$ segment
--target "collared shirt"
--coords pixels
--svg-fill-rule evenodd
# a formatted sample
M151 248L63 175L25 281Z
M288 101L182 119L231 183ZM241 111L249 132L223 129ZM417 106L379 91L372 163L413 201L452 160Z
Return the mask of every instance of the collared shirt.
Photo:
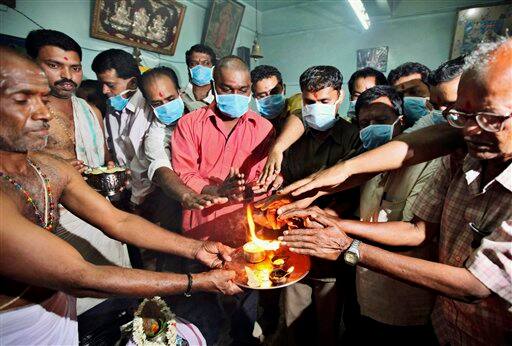
M129 167L131 171L132 194L131 201L136 204L140 204L144 199L152 190L151 182L148 178L147 173L147 167L144 149L144 138L153 118L153 113L147 104L140 90L137 90L131 98L125 108L119 112L110 107L105 118L105 127L107 130L107 143L117 164L123 166Z
M170 156L170 144L172 133L176 125L166 125L155 117L151 123L144 141L144 148L145 156L147 160L148 170L147 174L149 179L152 181L156 170L162 167L172 168Z
M210 106L201 108L182 117L174 130L171 141L172 149L172 164L175 171L187 186L199 193L208 185L217 185L224 181L228 175L231 167L239 168L248 183L254 182L262 171L271 144L274 138L274 131L270 122L254 112L250 110L240 118L237 124L229 134L217 112L216 104L212 102ZM183 215L183 228L189 238L219 240L229 245L240 246L245 242L247 225L243 204L233 202L225 205L215 206L201 210L184 210Z
M187 110L191 112L203 107L210 105L214 101L214 97L211 89L205 98L201 100L197 100L193 92L193 85L189 82L186 87L182 91L181 96Z
M280 115L273 119L269 119L278 134L281 132L286 121L290 115L294 115L299 117L301 120L302 108L302 98L301 93L297 93L286 99L286 103L284 108Z
M321 137L313 130L306 128L304 135L289 148L284 154L282 169L285 184L289 184L295 181L303 178L321 169L332 166L338 162L346 160L359 154L362 150L362 145L357 127L340 118L328 132L325 137ZM358 189L351 189L317 200L315 204L321 207L326 207L335 200L337 207L345 211L344 216L352 213L357 208L358 200ZM308 277L326 282L335 282L334 274L336 266L335 262L318 259L314 259L313 264L313 268Z
M480 162L468 155L462 164L454 169L450 165L449 158L445 158L440 169L425 187L413 206L413 213L425 221L440 224L439 243L439 262L456 267L465 267L492 292L490 296L474 304L465 303L441 296L437 298L432 317L432 321L441 344L462 345L490 344L499 345L510 343L512 335L512 213L512 163L485 186L481 188L482 170ZM477 229L490 234L482 239L468 226L473 222Z
M287 184L303 178L321 169L332 166L340 161L344 161L357 155L362 152L362 144L359 137L359 132L356 126L349 123L340 117L339 119L329 131L329 134L324 138L319 137L313 130L307 128L303 136L288 149L284 154L283 167L283 176Z
M435 295L427 290L407 284L384 275L362 267L356 267L356 283L358 300L362 315L367 316L382 323L398 326L424 325L428 323L433 306ZM413 219L412 206L421 191L435 173L439 167L441 159L434 160L378 175L366 183L362 188L360 202L360 215L362 221L371 222L408 221ZM432 259L432 243L407 251L406 255L426 259Z

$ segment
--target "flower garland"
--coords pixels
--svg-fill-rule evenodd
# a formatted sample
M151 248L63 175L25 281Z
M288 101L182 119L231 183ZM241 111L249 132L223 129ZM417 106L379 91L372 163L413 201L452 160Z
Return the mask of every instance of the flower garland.
M161 345L175 346L177 341L177 324L175 318L175 316L164 301L158 296L156 296L150 299L144 299L137 310L134 315L132 337L137 346L163 346ZM148 339L143 327L143 320L140 316L145 306L149 301L156 303L159 308L161 313L163 314L167 324L167 329L165 334L166 338L166 343L152 341Z

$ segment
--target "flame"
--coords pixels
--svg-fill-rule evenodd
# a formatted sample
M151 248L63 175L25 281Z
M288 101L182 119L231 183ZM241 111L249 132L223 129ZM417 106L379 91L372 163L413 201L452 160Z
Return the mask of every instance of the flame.
M278 249L280 245L280 242L276 240L271 241L267 240L259 239L256 235L255 229L255 225L253 217L252 207L249 204L246 209L247 219L250 235L250 241L260 247L264 250L269 250L269 251Z

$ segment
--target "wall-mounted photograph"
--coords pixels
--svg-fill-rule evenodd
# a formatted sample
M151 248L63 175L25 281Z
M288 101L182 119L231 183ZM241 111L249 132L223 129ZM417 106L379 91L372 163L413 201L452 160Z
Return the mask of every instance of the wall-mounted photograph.
M494 41L497 36L505 36L507 32L512 33L512 4L504 5L482 7L477 7L460 10L458 14L453 42L451 56L453 58L470 53L480 43L484 41Z
M91 37L135 47L167 55L174 55L185 13L186 6L174 0L154 0L150 1L140 0L96 0L91 27Z
M386 46L372 48L362 49L357 50L357 70L367 67L371 67L383 72L387 71L388 53L389 48Z
M211 47L219 58L225 56L232 54L245 9L245 6L238 2L233 0L213 0L207 18L205 25L202 43Z

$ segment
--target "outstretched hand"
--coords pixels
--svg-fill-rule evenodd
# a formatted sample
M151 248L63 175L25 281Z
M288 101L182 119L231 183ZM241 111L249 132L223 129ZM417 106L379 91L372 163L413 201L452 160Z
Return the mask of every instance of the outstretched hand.
M294 182L278 192L278 194L289 194L293 196L299 196L305 193L315 190L322 190L322 191L334 189L349 178L350 174L344 162L341 162L329 168L316 172L305 178Z
M283 236L279 237L283 244L289 247L290 251L298 253L334 261L345 251L346 251L352 242L352 238L348 237L338 226L338 218L327 213L317 207L313 207L305 210L293 210L283 214L278 218L285 220L297 218L303 219L305 228L284 231Z
M190 192L183 195L182 200L182 205L184 209L194 209L201 210L208 207L219 204L223 204L228 202L228 198L226 197L215 196L207 194L198 194L194 192Z

